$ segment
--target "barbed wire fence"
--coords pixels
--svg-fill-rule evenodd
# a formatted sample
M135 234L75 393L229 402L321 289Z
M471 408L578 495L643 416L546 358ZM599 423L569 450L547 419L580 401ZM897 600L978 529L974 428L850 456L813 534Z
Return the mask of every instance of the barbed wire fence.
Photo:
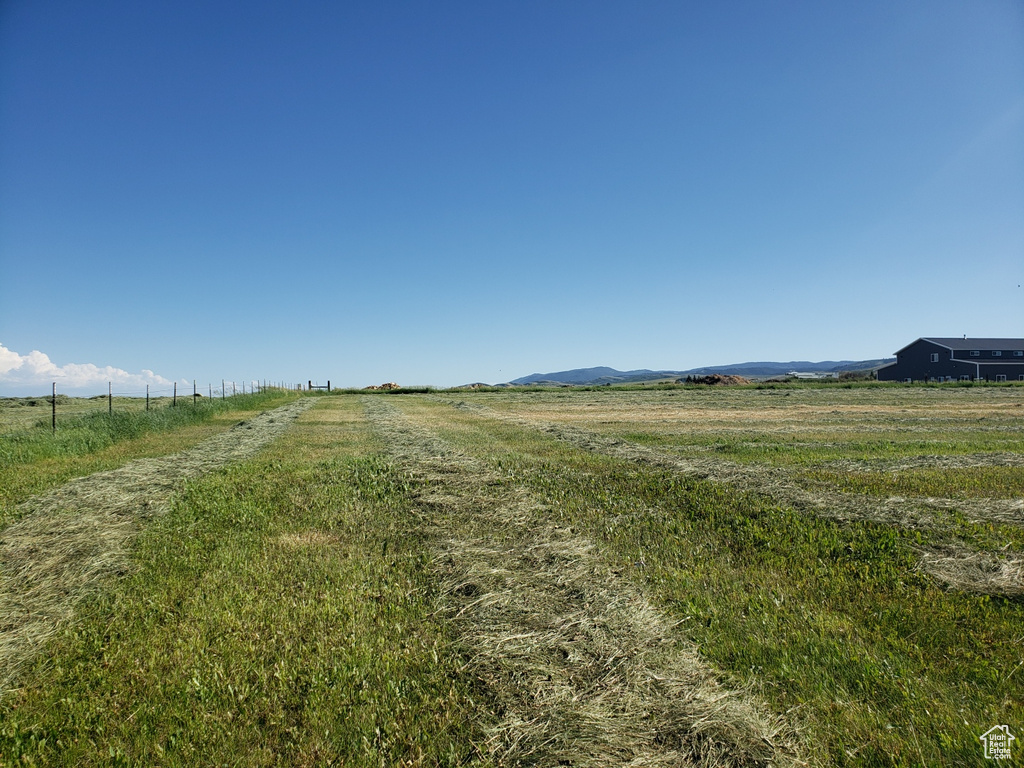
M188 386L173 382L171 386L158 388L147 385L144 390L138 389L113 391L113 382L108 382L107 393L90 396L71 396L58 392L57 383L53 382L51 396L43 398L19 398L31 405L36 405L45 400L51 408L51 430L56 433L59 410L70 418L105 409L111 417L115 410L148 411L156 407L197 406L204 402L213 402L243 395L259 394L270 391L303 391L307 388L300 383L294 384L277 381L249 379L241 381L222 379L218 388L212 382L208 382L204 393L195 380ZM321 389L310 382L310 389Z

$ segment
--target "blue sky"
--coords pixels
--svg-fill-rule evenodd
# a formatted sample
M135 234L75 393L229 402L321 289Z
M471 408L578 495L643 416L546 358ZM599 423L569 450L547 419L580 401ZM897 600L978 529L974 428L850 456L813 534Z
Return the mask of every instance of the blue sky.
M0 393L60 389L103 392L110 377L125 391L173 381L320 380L353 387L388 381L445 386L579 367L679 369L752 360L865 359L886 356L919 336L1024 336L1024 133L1024 5L1016 1L808 2L92 2L6 0L0 6Z

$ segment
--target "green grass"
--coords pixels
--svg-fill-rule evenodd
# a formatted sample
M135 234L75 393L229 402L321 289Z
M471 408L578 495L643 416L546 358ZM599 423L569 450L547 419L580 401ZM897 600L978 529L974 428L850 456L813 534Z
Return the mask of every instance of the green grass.
M164 455L185 449L255 413L282 405L295 396L279 392L239 396L194 407L190 403L176 407L165 406L146 411L135 404L132 411L115 411L113 418L94 410L72 417L60 424L56 435L51 434L49 423L0 435L0 528L17 515L16 506L26 499L74 478L119 467L136 458Z
M920 756L906 729L914 729L927 764L963 765L977 757L976 737L992 722L1018 722L1024 713L1016 684L1004 678L1020 661L1020 651L1011 640L1024 634L1024 610L1019 602L947 592L917 571L912 546L921 543L920 535L869 522L844 524L800 514L730 489L647 470L616 467L599 472L573 470L561 463L516 467L569 523L586 525L623 563L645 562L636 575L650 586L712 662L746 682L761 685L780 712L798 712L812 741L826 745L834 764L847 764L850 751L866 764L914 764Z
M169 514L146 531L134 550L135 575L100 592L16 692L0 703L0 760L5 765L245 765L458 765L473 761L477 742L474 691L459 675L459 660L442 625L432 615L432 589L423 537L410 510L407 481L382 460L364 424L347 412L357 404L339 399L306 415L300 426L257 459L190 484Z

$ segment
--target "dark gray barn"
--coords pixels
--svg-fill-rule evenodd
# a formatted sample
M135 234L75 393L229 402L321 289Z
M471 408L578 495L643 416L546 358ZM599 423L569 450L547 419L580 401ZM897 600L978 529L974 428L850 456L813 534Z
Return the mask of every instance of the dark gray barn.
M881 381L948 381L963 380L1000 381L1024 381L1024 338L958 338L930 337L918 339L895 353L896 361L878 369L877 378Z

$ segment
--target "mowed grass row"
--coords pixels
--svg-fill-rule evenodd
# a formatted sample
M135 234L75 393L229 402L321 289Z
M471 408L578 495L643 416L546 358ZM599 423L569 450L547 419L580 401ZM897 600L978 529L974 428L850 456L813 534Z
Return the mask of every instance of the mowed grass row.
M966 387L912 387L880 385L860 387L785 385L774 388L691 388L624 393L612 390L585 392L566 391L490 393L470 394L472 401L537 420L576 425L604 434L687 455L711 455L731 461L797 467L817 466L830 461L892 461L911 456L959 456L987 452L1019 451L1024 441L1024 386L1012 385Z
M918 468L902 469L898 471L842 471L831 469L808 469L799 476L809 484L818 484L825 488L844 492L886 497L891 496L934 497L961 499L1012 499L1024 497L1024 466L983 467Z
M165 455L186 449L256 413L283 405L296 397L293 393L271 390L265 393L241 395L221 400L205 401L194 407L190 402L174 407L166 405L147 411L137 409L116 411L110 416L105 410L89 412L63 421L53 435L48 422L0 435L0 528L13 517L15 506L26 499L77 477L119 467L134 459Z
M261 766L266 765L459 765L473 762L480 739L476 695L460 674L460 660L443 625L431 616L433 585L427 567L430 548L412 510L407 483L381 456L355 398L326 398L257 459L190 483L167 515L152 522L136 543L133 574L101 589L25 678L20 689L0 701L0 764L9 765Z
M754 685L774 709L802 730L807 742L827 765L983 765L979 736L997 723L1023 729L1024 605L1019 601L948 591L917 569L915 548L928 543L928 535L870 522L839 522L794 512L783 505L732 488L579 450L542 433L424 399L395 400L415 420L435 427L444 438L503 473L509 483L525 483L550 505L551 515L561 524L576 526L590 534L608 558L616 562L688 632L706 658L738 683ZM968 531L986 539L995 533L982 525Z

